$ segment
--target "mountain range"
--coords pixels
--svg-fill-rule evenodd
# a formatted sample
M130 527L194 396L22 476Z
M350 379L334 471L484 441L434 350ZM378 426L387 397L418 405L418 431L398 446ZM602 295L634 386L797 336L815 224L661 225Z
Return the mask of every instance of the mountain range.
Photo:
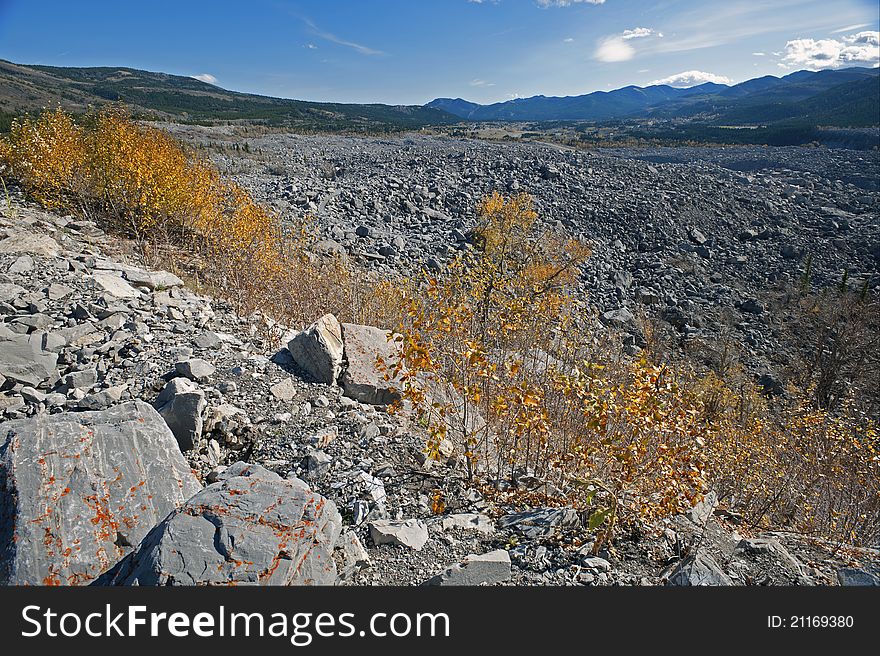
M112 101L124 101L136 114L148 118L198 123L256 123L312 131L394 131L471 121L614 121L636 119L673 120L708 126L799 125L851 127L877 126L880 122L880 68L852 68L814 72L802 70L782 77L764 76L730 86L708 83L684 89L665 85L635 86L568 97L533 96L483 106L460 98L439 98L423 105L350 104L302 101L230 91L193 78L121 67L72 68L17 64L0 59L0 131L13 115L59 104L74 113Z
M849 68L840 70L798 71L782 77L766 76L749 80L732 86L710 83L687 88L655 85L645 87L629 86L608 92L600 91L578 96L558 97L536 96L483 105L461 99L437 98L426 105L455 115L467 121L555 121L564 120L603 121L640 118L683 118L708 120L715 124L747 125L796 120L809 120L815 123L851 127L878 125L880 121L880 68Z
M303 130L396 130L458 122L459 117L431 107L402 105L323 103L270 97L227 90L193 78L121 67L102 67L82 68L24 65L0 60L0 113L12 115L59 104L70 111L77 112L113 101L124 101L134 113L162 119L197 123L244 122L293 127Z

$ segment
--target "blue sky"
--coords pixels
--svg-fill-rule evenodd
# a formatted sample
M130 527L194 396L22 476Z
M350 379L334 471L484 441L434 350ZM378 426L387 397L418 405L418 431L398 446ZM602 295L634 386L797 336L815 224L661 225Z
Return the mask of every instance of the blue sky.
M282 0L106 2L39 0L0 0L0 58L22 63L68 66L123 66L200 77L225 88L275 96L324 101L420 104L439 96L460 97L484 103L534 95L571 95L660 81L682 86L707 81L736 82L766 74L782 75L795 70L877 65L880 49L877 0L641 0Z

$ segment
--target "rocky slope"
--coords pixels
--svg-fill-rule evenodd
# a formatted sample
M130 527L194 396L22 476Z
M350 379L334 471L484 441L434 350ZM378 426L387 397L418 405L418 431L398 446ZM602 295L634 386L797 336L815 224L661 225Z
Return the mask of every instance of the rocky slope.
M294 332L274 344L256 318L237 317L225 304L190 292L175 275L145 269L93 223L44 212L18 200L0 215L0 411L0 583L188 584L203 583L320 584L393 584L640 585L877 583L878 552L835 549L787 533L755 535L710 498L686 516L676 517L644 534L623 536L616 551L590 555L591 537L574 508L525 507L467 480L460 459L426 464L421 452L425 437L401 415L389 415L384 408L390 393L372 364L385 332L376 328L334 324L330 317L301 336ZM455 225L455 219L404 218L366 210L347 219L391 231L407 220L427 227L408 249ZM386 233L349 238L344 230L340 242L369 251ZM611 245L607 252L654 258L657 252ZM440 492L448 508L435 514L431 498ZM534 481L501 481L494 490L530 485ZM770 240L748 240L771 254ZM620 241L639 242L637 227ZM852 191L852 210L866 208ZM395 258L374 261L390 268ZM684 179L700 180L696 173L683 173Z
M530 193L545 229L588 242L594 255L584 265L580 292L593 310L632 334L635 345L641 343L640 314L662 319L673 340L713 345L723 333L732 331L742 350L742 362L755 373L778 376L791 358L779 333L789 317L785 309L770 311L777 297L798 289L809 265L812 288L840 285L845 271L851 289L867 286L880 294L880 207L877 184L880 153L819 148L677 148L580 152L537 143L500 143L415 135L393 139L273 135L251 138L227 129L175 127L176 134L200 145L227 146L247 144L249 153L217 154L214 160L260 198L290 218L310 214L323 237L317 250L348 254L361 265L382 275L409 274L420 268L436 269L467 244L467 233L476 220L475 205L487 192Z

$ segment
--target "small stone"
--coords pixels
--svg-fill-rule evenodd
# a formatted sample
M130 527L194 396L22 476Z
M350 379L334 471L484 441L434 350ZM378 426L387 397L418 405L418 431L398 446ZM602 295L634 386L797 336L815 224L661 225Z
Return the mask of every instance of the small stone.
M214 366L199 357L186 360L180 361L175 364L175 370L178 374L196 382L203 383L207 382L210 376L214 374L216 370Z
M314 479L321 478L330 471L333 459L328 454L321 450L312 450L305 458L303 463L307 470L309 478Z
M509 553L505 550L499 549L480 555L471 554L459 563L448 568L443 572L425 582L425 585L450 586L467 586L490 585L501 583L509 579L511 575L511 562Z
M488 516L476 513L463 513L459 514L455 514L444 517L441 525L444 530L449 530L455 528L465 530L471 530L488 535L495 532L494 524Z
M284 402L291 402L297 395L297 389L292 379L286 378L281 381L270 388L270 393L277 399Z
M330 445L338 436L339 429L335 424L321 429L309 438L309 443L319 449L323 449Z
M424 547L429 537L427 527L422 521L414 519L406 520L377 520L370 522L369 527L372 540L376 545L389 544L403 546L419 551Z

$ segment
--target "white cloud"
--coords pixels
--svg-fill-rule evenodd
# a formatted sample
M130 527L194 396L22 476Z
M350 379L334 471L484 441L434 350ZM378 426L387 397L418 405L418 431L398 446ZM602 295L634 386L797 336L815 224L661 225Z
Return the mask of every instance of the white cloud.
M638 28L624 30L624 32L620 35L620 39L627 40L652 36L663 37L662 33L650 28L636 27Z
M835 34L847 32L852 32L853 30L860 29L864 27L868 27L871 23L863 23L859 24L851 25L831 31L831 34Z
M708 82L728 85L732 83L732 80L724 76L697 70L691 70L676 74L650 82L649 85L668 85L674 87L683 88L695 86Z
M762 57L767 55L763 52L753 52L751 54L754 56Z
M213 85L217 85L217 78L211 74L205 73L200 74L191 76L200 81Z
M603 62L615 62L626 61L633 58L635 54L635 49L619 36L614 36L601 39L594 54L594 58Z
M803 68L816 70L863 64L867 64L875 67L880 66L880 31L863 31L838 39L796 39L787 42L785 48L781 66L788 68Z
M387 54L382 51L371 48L351 41L345 40L331 33L323 31L316 26L315 23L308 19L302 19L311 30L314 35L322 39L335 44L350 48L361 54L371 56L382 55Z
M475 87L494 87L495 83L488 82L484 80L480 79L473 79L469 84L470 86Z
M302 46L308 49L312 49L313 50L318 48L318 46L313 43L309 43Z
M617 62L630 60L635 56L636 50L630 43L631 41L648 37L663 37L662 33L651 28L637 27L633 29L628 29L619 34L606 37L600 40L594 53L594 58L603 62Z
M568 37L563 40L564 43L570 43L574 42L574 38Z
M585 3L595 5L599 5L604 4L605 0L535 0L537 5L542 8L557 7L566 7L575 4L580 4Z

